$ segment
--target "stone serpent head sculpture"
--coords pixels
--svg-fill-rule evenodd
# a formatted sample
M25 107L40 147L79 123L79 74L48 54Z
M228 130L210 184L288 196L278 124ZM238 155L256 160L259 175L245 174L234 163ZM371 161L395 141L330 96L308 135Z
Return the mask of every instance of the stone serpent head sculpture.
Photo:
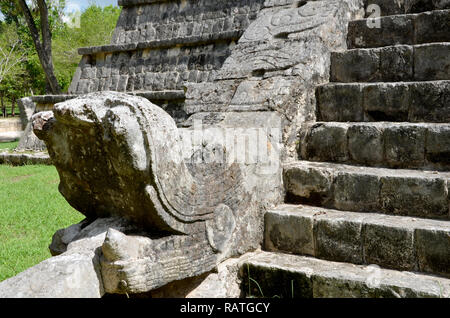
M241 172L238 165L230 165L218 163L191 167L185 163L180 134L172 118L162 109L143 98L114 92L100 92L86 95L55 105L53 111L37 113L33 118L34 133L45 142L51 158L60 176L59 190L68 202L89 219L113 216L124 217L147 233L145 237L128 236L112 229L108 232L102 248L102 272L105 289L109 292L141 292L153 289L172 281L200 274L213 268L222 254L226 252L227 244L236 226L235 212L242 209L245 193L241 185Z

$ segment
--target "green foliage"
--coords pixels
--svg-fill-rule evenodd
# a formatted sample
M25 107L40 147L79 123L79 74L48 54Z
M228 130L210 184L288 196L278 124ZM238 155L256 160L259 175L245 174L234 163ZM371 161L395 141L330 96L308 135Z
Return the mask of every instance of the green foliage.
M18 144L18 141L14 141L16 142L12 142L0 143L0 151L8 150L12 150L16 148Z
M79 47L94 46L104 45L109 43L117 21L121 11L121 8L110 6L102 8L95 5L91 5L80 15L80 28L72 28L67 24L53 33L53 45L52 45L55 69L55 73L62 88L66 92L71 82L73 74L80 60L80 57L77 52Z
M26 71L23 63L26 61L26 53L24 53L21 41L14 25L4 23L0 25L0 90L7 92L6 96L12 96L20 93L20 89L17 85L25 75Z
M18 17L20 14L20 9L15 0L3 0L1 1L0 2L0 12L3 14L5 22L8 24L19 24Z
M41 166L43 165L15 167L0 165L0 281L13 276L51 256L48 250L48 246L55 231L81 221L84 217L70 206L58 192L59 177L54 166Z
M53 59L55 74L63 92L67 92L80 58L77 52L79 47L103 45L109 43L121 10L119 7L110 6L102 8L93 2L80 16L80 27L72 27L63 21L66 0L50 0L46 2L49 7L49 22L52 34L52 43ZM0 47L7 44L6 38L10 38L12 34L20 40L20 48L18 52L25 53L26 59L15 69L11 71L9 76L0 84L0 94L4 94L6 103L9 108L12 98L18 99L25 96L46 94L47 88L46 79L32 40L31 36L16 0L0 0L0 13L4 16L4 21L0 21ZM37 25L39 25L39 13L35 10L31 9Z

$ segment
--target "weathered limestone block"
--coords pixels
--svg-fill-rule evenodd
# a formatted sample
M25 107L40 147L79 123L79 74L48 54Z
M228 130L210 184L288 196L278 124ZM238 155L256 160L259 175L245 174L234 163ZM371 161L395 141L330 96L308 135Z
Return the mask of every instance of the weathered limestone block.
M384 156L383 129L382 125L373 124L375 125L354 125L350 126L347 133L348 137L348 148L351 159L357 162L364 163L368 162L375 163L379 163L383 162Z
M448 194L448 190L445 179L431 178L410 178L404 182L401 181L401 177L395 176L382 176L381 182L380 198L383 212L397 214L408 212L408 215L424 216L431 215L444 218L449 215L447 198Z
M449 39L449 35L446 31L450 26L449 15L450 13L447 11L433 11L429 12L425 12L416 16L415 21L415 35L417 43L425 43L440 42L444 42ZM447 4L450 8L450 1L446 0L441 1L447 1Z
M450 92L449 94L450 81L445 81L443 82L438 81L434 82L428 82L422 83L418 82L411 86L411 95L410 118L414 121L421 122L419 121L444 122L448 122L450 119Z
M114 217L112 218L100 218L92 222L87 220L63 230L59 230L51 245L54 255L59 254L40 263L15 276L0 283L0 298L99 298L103 296L104 290L101 277L99 249L104 241L107 230L112 229L124 231L136 231L135 227L121 218ZM57 246L57 251L53 250Z
M328 259L348 263L359 264L363 264L363 257L361 251L361 240L363 224L362 225L362 220L356 220L348 221L345 217L337 218L332 220L322 219L321 220L320 215L314 225L316 229L315 237L316 257L323 259Z
M450 119L450 92L450 81L427 81L425 82L367 83L332 83L318 86L316 94L317 102L317 112L318 120L329 121L350 121L354 122L367 121L422 122L447 123Z
M347 125L343 123L337 123L328 125L325 127L320 122L311 127L305 139L301 141L302 147L302 157L313 161L320 160L326 160L340 162L344 162L348 160L347 139Z
M381 75L379 71L380 65L380 54L379 50L349 50L351 51L339 52L335 52L331 53L331 69L330 82L374 82L381 81Z
M242 254L259 246L262 241L262 227L264 208L281 200L281 168L279 163L280 135L279 117L275 113L249 114L245 115L230 113L204 127L195 120L193 127L178 129L169 114L144 98L120 93L106 92L89 94L63 103L56 104L52 112L40 112L33 117L34 132L44 140L60 176L60 192L71 205L89 218L108 217L122 217L140 228L139 236L112 229L107 230L101 248L100 258L102 282L106 293L141 293L156 289L171 282L201 275L213 269L225 258ZM51 248L56 254L61 252L78 228L71 229L57 234ZM270 149L269 160L264 161L260 156ZM199 137L198 142L190 142Z
M264 5L264 7L273 7L278 6L291 5L295 3L295 0L265 0Z
M26 127L31 118L34 113L35 109L36 106L31 97L26 97L18 100L17 102L20 112L20 117L22 124L22 130L25 130Z
M414 73L415 79L420 81L435 80L450 80L450 58L448 53L450 46L448 43L437 43L435 44L425 44L416 46L414 50Z
M264 293L264 297L303 298L398 298L449 297L450 287L450 280L445 278L408 272L398 271L381 268L377 266L364 266L338 262L331 262L309 257L292 255L280 253L256 252L244 265L244 291L252 293L246 296L262 296L260 290ZM259 287L254 284L252 280L258 281Z
M443 165L448 165L450 162L450 127L429 127L427 131L426 140L426 147L425 152L426 160L430 163L435 163Z
M24 131L17 147L16 148L17 151L41 151L45 150L45 145L43 141L39 140L33 132L31 123L32 122L28 123Z
M414 79L413 71L414 69L414 61L413 46L405 45L400 45L396 46L390 46L382 48L370 49L356 49L343 52L333 52L331 56L331 82L378 82L382 81L386 82L397 81L410 81ZM429 76L428 80L435 79Z
M362 86L359 84L348 84L344 85L340 84L330 85L318 86L316 92L318 115L317 113L318 120L327 121L363 121L364 112L362 105L363 101L362 96Z
M124 44L155 40L181 39L192 37L200 37L204 39L215 34L245 29L263 4L264 0L231 0L227 1L207 0L187 0L182 3L178 1L120 1L119 4L124 6L111 42L117 44Z
M349 26L348 41L348 45L350 48L363 47L379 47L400 44L414 44L414 25L412 16L404 15L397 15L392 17L380 18L376 18L372 21L382 24L382 28L369 28L367 25L366 20L362 20L351 22Z
M5 119L0 122L0 133L5 134L3 133L8 133L17 132L21 130L21 120L20 120L17 118L7 118L9 119Z
M379 222L379 224L367 224L365 225L363 245L365 260L368 264L379 264L386 268L395 268L403 270L413 271L416 270L415 258L414 235L414 231L409 228L395 227L390 223L383 224L383 222Z
M73 241L74 241L84 227L89 224L88 218L82 221L82 222L75 224L63 229L61 229L54 233L51 244L49 245L49 249L53 257L61 254L67 251L67 246Z
M430 218L447 219L449 215L448 188L448 179L450 174L446 172L409 170L405 169L391 169L366 167L325 162L299 161L284 164L284 171L283 176L288 202L308 204L357 212L361 211L372 212L382 211L387 214L415 216Z
M285 188L289 196L290 192L291 193L306 203L320 203L328 201L332 199L332 187L334 176L332 169L314 169L310 167L297 166L292 169L285 170L283 176Z
M438 10L448 8L450 7L450 2L447 0L383 0L364 0L366 7L371 4L375 4L381 7L381 16L404 14L407 13L413 13L434 10ZM370 12L367 13L370 14Z
M449 230L437 227L430 231L420 229L416 229L415 234L415 241L417 252L419 271L435 272L450 277L449 269L450 267L450 251L448 247L450 242L450 237Z
M165 286L150 292L152 298L232 298L236 298L243 297L243 292L241 288L242 284L242 266L244 262L248 260L252 253L247 253L237 258L231 258L224 261L217 266L217 270L193 279L178 281L168 284Z
M448 248L450 229L447 221L443 221L412 217L390 216L385 214L342 211L303 205L284 204L268 210L265 216L265 251L280 252L314 256L318 258L333 261L357 264L372 264L393 269L404 270L420 271L449 277L449 252Z
M214 75L214 81L208 90L212 91L215 84L218 88L220 83L233 80L240 83L232 100L227 104L203 104L202 100L192 100L186 112L192 113L201 109L205 111L257 111L268 110L277 112L284 118L283 141L286 146L283 152L283 158L295 156L297 135L301 126L304 122L315 120L315 88L317 84L326 83L329 79L330 52L346 48L347 21L363 16L362 1L356 0L317 1L299 2L280 0L282 1L266 1L263 9L259 11L256 18L248 27L236 45L231 48L231 54Z
M365 110L367 114L368 121L373 120L383 120L408 121L408 114L411 103L410 99L411 95L409 86L402 83L377 83L379 84L369 85L363 88L364 101L363 101Z
M191 114L193 113L210 111L225 110L231 101L235 93L239 83L234 80L224 81L218 83L189 83L185 84L186 90L186 98L184 107L187 113Z
M426 128L417 125L413 126L400 125L398 126L393 126L386 129L384 133L385 147L385 153L387 161L400 166L403 162L419 163L424 161L425 142Z
M297 254L309 255L313 256L315 255L313 235L314 231L313 230L314 225L312 219L292 216L284 217L281 215L274 213L265 213L265 249L269 251L286 251Z
M0 283L0 298L98 298L102 296L101 284L97 276L98 262L95 267L92 260L93 255L89 256L75 253L53 257L27 270L12 278L6 280Z
M339 209L344 210L356 209L363 211L377 211L379 204L379 177L375 175L366 174L357 174L351 175L344 173L336 173L334 183L334 206Z

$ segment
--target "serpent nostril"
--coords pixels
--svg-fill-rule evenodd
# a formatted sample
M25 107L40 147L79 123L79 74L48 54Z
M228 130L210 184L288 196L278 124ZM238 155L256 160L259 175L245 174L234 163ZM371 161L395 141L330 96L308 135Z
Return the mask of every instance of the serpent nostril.
M299 8L307 4L308 1L304 0L302 1L300 1L296 3L296 7Z

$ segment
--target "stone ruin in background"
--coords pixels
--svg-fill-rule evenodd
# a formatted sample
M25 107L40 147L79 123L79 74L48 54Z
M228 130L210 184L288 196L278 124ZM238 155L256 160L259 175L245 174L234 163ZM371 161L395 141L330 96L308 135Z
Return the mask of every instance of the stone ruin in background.
M123 8L110 45L78 49L82 57L67 95L32 97L37 107L28 134L21 142L20 148L47 149L60 175L60 192L71 205L86 216L86 220L56 233L50 247L53 257L0 284L0 296L39 297L100 297L106 294L135 294L151 292L155 295L174 296L240 296L238 265L232 259L259 248L263 239L263 216L266 209L282 201L281 162L295 155L296 138L303 123L315 120L315 86L329 81L330 52L346 49L347 22L363 16L363 0L298 1L290 0L124 0L118 1Z

